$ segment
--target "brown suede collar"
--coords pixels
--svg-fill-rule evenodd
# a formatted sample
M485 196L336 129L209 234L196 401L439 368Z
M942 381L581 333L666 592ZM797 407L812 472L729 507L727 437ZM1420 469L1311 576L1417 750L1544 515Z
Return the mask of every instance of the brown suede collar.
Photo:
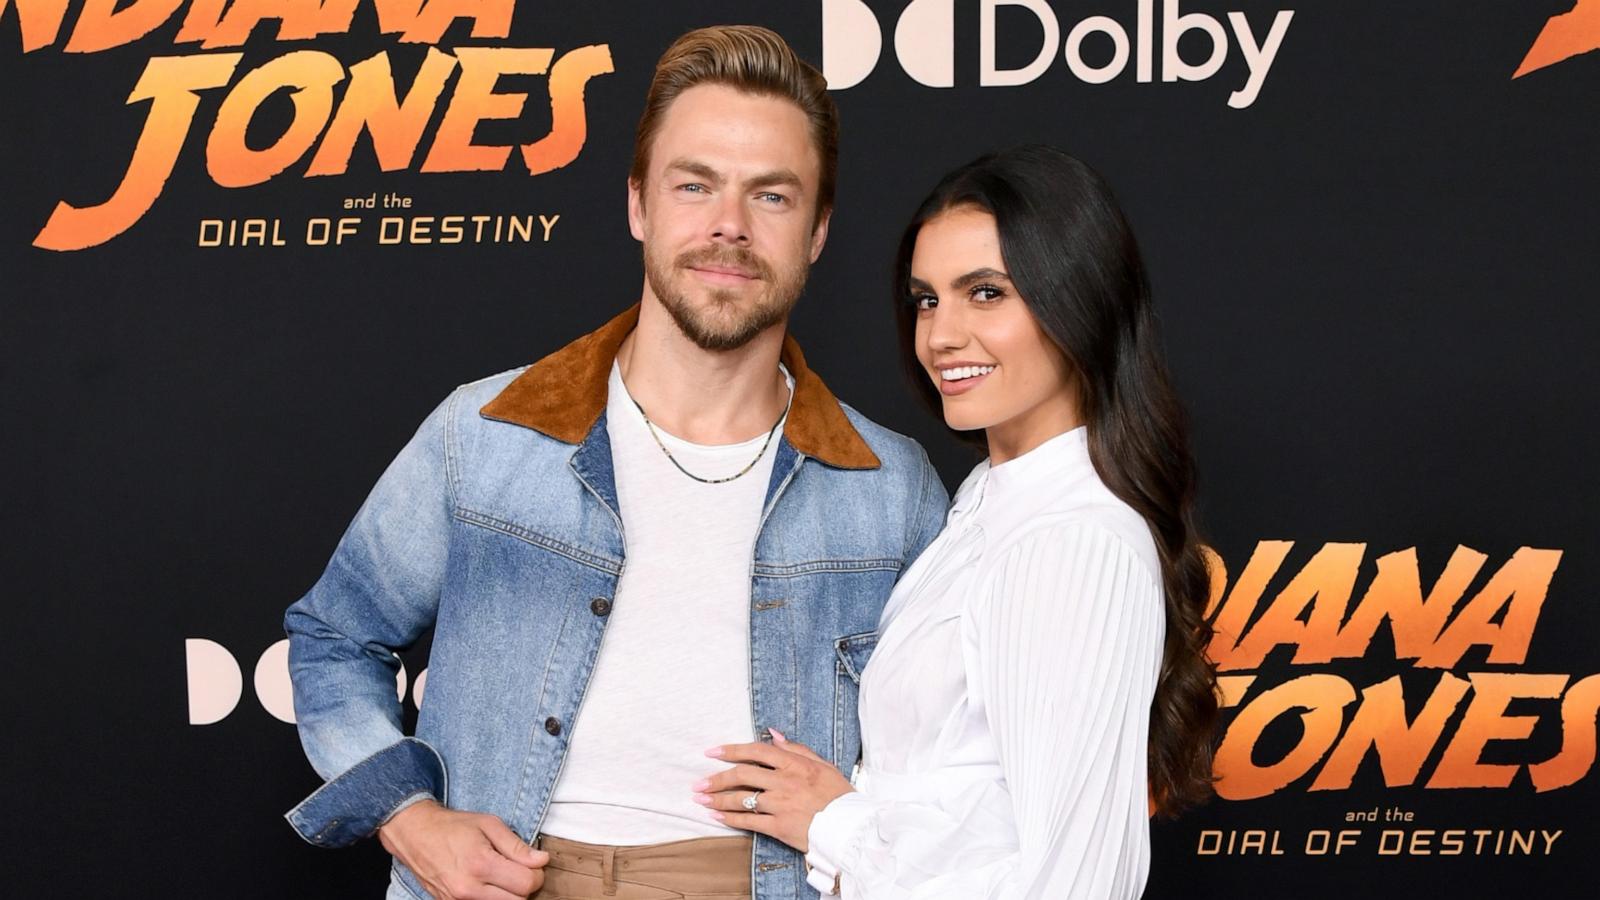
M639 311L637 304L601 327L531 365L479 411L488 418L524 426L568 444L583 442L607 404L610 369L623 340L636 327ZM819 377L808 368L796 340L786 335L780 359L795 380L794 395L783 435L797 451L840 469L875 469L881 462L847 419L839 403Z

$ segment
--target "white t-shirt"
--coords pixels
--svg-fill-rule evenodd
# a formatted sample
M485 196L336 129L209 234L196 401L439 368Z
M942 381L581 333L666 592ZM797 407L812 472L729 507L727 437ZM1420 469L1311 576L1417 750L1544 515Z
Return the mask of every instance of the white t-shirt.
M703 752L718 744L753 741L749 636L751 565L761 512L780 436L775 434L758 462L742 476L724 484L704 484L679 471L657 445L613 364L606 415L627 556L596 663L541 832L568 840L611 845L637 845L740 833L710 819L709 811L693 802L691 784L727 767ZM656 426L655 432L683 467L701 478L729 477L751 462L768 435L731 445L704 446L677 439Z

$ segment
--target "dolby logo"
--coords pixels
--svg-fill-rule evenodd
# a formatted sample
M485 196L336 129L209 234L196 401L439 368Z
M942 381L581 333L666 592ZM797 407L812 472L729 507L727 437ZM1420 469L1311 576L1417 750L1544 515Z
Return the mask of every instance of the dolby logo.
M1138 83L1202 82L1218 76L1236 53L1246 69L1226 103L1240 110L1256 103L1294 16L1293 10L1278 10L1269 23L1260 16L1254 25L1244 12L1213 13L1183 7L1183 0L980 0L977 27L980 57L979 86L1004 87L1030 84L1062 62L1073 78L1095 85L1129 77ZM895 58L906 75L926 87L955 87L955 51L958 34L970 34L970 28L956 20L955 0L914 0L903 7L892 31ZM823 0L823 70L831 90L842 90L863 82L878 66L885 35L877 16L863 0ZM1001 47L1007 60L1032 59L1019 67L1000 68ZM1000 7L1015 7L1000 22ZM1025 24L1018 16L1031 16L1037 24ZM1100 13L1076 18L1097 6Z
M208 725L220 722L236 711L244 692L244 675L238 658L225 646L209 639L190 638L185 640L185 663L188 698L188 720L191 725ZM289 641L281 639L272 644L258 657L253 670L253 687L260 706L275 719L292 724L296 721L288 662ZM419 710L423 701L427 673L426 668L418 673L411 687L412 702ZM404 701L407 685L407 671L396 658L396 696Z

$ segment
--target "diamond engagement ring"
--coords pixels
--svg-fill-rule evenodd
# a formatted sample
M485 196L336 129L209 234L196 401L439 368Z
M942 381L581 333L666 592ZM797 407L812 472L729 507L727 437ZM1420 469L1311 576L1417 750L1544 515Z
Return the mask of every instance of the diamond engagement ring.
M759 791L750 794L741 801L741 805L746 811L753 812L757 810Z

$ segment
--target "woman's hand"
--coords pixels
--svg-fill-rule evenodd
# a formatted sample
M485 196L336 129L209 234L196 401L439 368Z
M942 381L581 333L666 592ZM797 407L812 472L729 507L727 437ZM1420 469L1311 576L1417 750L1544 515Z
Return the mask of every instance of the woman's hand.
M713 809L713 817L731 827L769 835L805 853L808 848L808 833L813 817L835 798L854 790L847 778L807 747L789 740L772 730L773 744L757 743L726 745L707 750L707 755L736 764L732 768L693 785L696 802ZM757 798L755 811L747 810L743 802L753 794Z

